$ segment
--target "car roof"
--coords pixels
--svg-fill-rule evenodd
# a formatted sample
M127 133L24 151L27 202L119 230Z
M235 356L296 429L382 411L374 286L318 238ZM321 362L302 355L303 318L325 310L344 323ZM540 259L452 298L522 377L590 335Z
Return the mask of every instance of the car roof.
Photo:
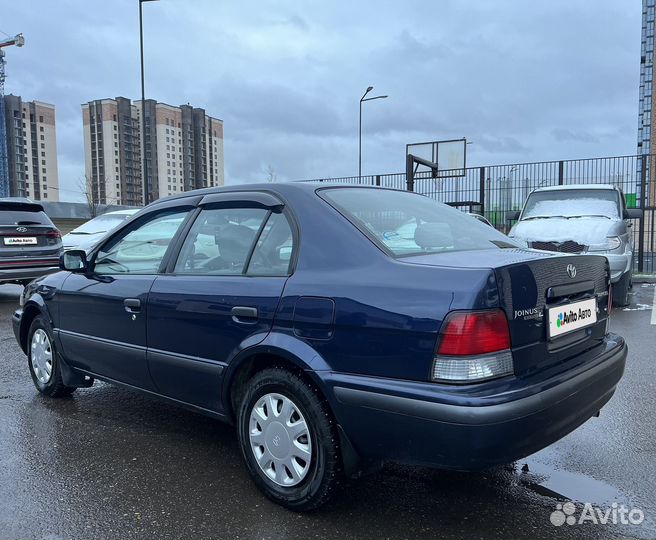
M149 204L148 208L153 207L161 203L169 203L170 201L181 200L190 197L208 195L218 193L243 192L271 192L283 195L295 192L309 192L314 191L319 188L352 188L356 187L360 188L383 189L395 191L403 191L385 187L351 183L335 182L322 182L318 181L304 182L297 181L295 182L278 182L243 184L237 184L226 186L203 188L184 192L180 194L164 197Z
M566 185L562 185L543 187L535 189L534 192L555 191L575 190L579 189L594 190L617 190L617 187L611 184L570 184Z

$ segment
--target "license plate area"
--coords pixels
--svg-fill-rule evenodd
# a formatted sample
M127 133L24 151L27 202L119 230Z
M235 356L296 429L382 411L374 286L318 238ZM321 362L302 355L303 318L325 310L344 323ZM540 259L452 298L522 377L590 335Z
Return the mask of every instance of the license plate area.
M597 298L593 298L549 308L547 311L547 336L551 340L597 323Z
M34 245L37 245L37 237L6 237L2 240L4 240L4 245L9 246Z

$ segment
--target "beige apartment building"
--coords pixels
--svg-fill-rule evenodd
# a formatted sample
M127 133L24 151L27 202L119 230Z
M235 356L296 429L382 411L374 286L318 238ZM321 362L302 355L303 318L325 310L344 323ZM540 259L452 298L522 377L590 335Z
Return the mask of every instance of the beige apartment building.
M56 134L56 118L54 105L38 101L23 101L20 96L8 95L4 97L7 137L7 149L10 196L27 197L36 200L59 201L59 187Z
M144 149L147 162L149 201L197 188L224 185L223 121L206 115L204 110L187 105L178 107L150 100L145 101L146 123L145 135L141 133L142 104L140 100L133 103L128 98L118 97L114 99L97 100L82 105L83 116L86 174L92 189L94 201L105 204L143 205L143 183L142 164Z

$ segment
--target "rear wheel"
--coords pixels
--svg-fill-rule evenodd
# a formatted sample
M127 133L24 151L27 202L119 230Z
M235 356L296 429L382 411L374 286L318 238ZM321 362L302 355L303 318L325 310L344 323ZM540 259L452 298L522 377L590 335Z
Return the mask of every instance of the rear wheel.
M70 394L77 388L64 385L62 378L60 365L50 327L42 316L37 316L33 321L29 329L27 346L28 365L34 384L39 392L50 397L62 397Z
M303 511L315 509L328 501L337 488L341 474L341 464L336 427L326 401L320 394L297 375L282 368L270 368L257 373L247 384L247 390L241 401L238 412L238 433L242 454L248 469L258 487L273 501L292 510Z
M620 307L627 306L629 303L629 293L631 278L631 272L625 272L617 283L612 286L613 305Z

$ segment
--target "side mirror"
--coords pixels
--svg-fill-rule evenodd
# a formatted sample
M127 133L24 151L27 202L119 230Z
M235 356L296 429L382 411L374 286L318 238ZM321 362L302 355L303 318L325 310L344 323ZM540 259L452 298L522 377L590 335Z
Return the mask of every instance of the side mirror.
M643 217L643 210L638 208L628 208L630 209L625 209L623 217L623 219L639 219Z
M60 256L59 267L64 270L72 272L81 273L86 272L88 268L88 263L86 253L84 250L69 250L71 251L66 251Z
M521 211L508 211L510 212L506 212L506 219L509 221L515 221L519 219Z

